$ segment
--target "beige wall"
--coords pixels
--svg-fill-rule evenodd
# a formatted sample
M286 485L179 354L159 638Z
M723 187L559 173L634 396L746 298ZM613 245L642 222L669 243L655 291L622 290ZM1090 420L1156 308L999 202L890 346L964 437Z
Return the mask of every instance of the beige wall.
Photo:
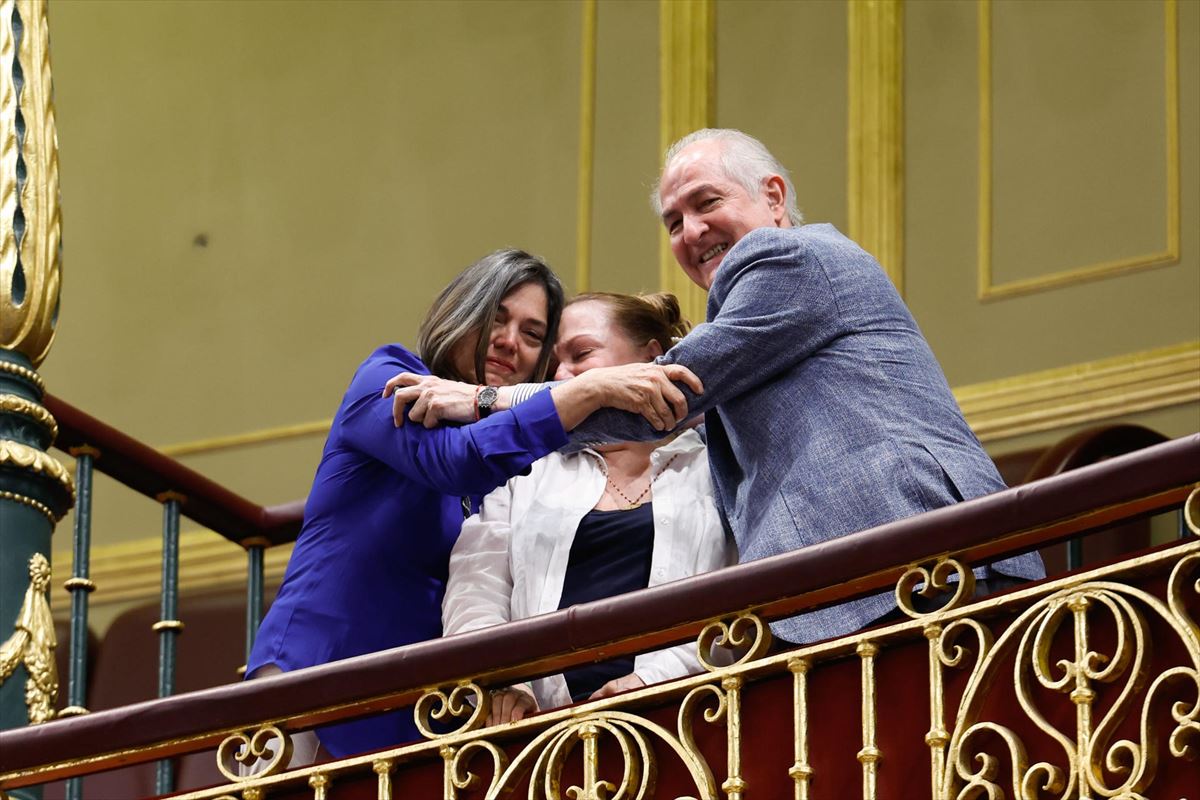
M65 282L59 337L42 371L52 391L150 444L166 446L327 419L356 363L381 341L410 342L432 296L456 270L495 247L516 244L544 255L575 288L583 6L575 2L55 2L51 22L62 170ZM995 3L991 9L993 282L1001 285L1166 248L1170 167L1179 181L1180 251L1176 263L997 299L979 299L980 116L979 7L976 3L909 0L905 7L905 295L956 390L1122 356L1136 369L1140 352L1200 340L1199 3L1178 4L1179 160L1170 161L1164 8L1162 3ZM756 132L792 168L806 217L847 229L849 23L844 0L800 2L717 0L716 123ZM659 152L658 3L602 1L598 4L593 211L590 217L592 288L631 291L655 288L660 230L646 204ZM282 502L305 494L320 451L320 434L186 456L181 460L259 503ZM161 511L100 479L95 514L98 547L157 538ZM1109 418L1143 419L1172 436L1200 430L1200 403L1134 412L1118 403ZM991 438L988 447L998 453L1058 439L1070 425ZM60 525L56 552L68 549L69 519Z

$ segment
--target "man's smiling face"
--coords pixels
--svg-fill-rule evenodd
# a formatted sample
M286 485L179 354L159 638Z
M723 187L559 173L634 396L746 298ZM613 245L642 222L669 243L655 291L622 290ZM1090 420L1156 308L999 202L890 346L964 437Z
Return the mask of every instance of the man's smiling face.
M672 251L677 261L691 280L705 289L709 289L727 250L749 232L761 227L788 227L789 223L783 199L785 191L781 177L773 176L764 179L760 192L752 193L726 173L721 156L723 144L719 139L697 141L680 151L667 167L660 183L660 197L663 222L668 232Z

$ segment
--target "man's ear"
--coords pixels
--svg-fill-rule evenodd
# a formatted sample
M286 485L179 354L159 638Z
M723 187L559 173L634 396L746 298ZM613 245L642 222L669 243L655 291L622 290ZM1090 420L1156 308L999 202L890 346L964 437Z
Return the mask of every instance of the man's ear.
M791 223L786 204L787 187L783 179L780 175L772 175L764 180L764 192L773 215L776 227L790 227Z

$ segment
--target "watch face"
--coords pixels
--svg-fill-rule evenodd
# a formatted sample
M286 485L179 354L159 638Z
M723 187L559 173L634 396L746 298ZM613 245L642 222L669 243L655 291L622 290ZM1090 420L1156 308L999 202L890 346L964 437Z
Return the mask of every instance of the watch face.
M479 392L478 399L478 406L481 413L490 411L498 398L498 388L493 386L486 386Z

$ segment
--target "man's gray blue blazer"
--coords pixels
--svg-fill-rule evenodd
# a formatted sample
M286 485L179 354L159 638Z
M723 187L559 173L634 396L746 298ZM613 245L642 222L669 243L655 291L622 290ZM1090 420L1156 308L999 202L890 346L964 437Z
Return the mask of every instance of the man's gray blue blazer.
M727 252L708 295L707 322L699 325L659 361L685 365L703 379L705 394L688 398L693 412L705 412L710 463L718 500L734 536L743 562L771 556L1005 488L999 473L964 420L940 368L906 306L875 259L828 224L794 228L764 228L749 233ZM801 614L771 625L776 635L797 644L841 635L863 627L896 607L890 594L884 593L834 607ZM656 438L662 436L637 415L603 409L572 432L573 441ZM994 563L995 571L1034 580L1045 575L1039 557L1031 553Z

